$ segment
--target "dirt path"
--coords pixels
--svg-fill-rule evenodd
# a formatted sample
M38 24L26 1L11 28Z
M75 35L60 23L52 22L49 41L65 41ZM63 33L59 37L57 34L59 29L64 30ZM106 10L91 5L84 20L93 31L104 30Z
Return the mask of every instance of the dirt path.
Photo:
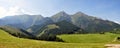
M108 48L120 48L120 44L106 44L105 47Z

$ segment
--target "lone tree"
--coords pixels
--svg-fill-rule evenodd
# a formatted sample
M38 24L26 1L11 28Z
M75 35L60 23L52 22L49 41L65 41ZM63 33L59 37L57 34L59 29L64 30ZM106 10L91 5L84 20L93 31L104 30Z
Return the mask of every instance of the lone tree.
M118 38L116 39L120 41L120 37L116 37Z

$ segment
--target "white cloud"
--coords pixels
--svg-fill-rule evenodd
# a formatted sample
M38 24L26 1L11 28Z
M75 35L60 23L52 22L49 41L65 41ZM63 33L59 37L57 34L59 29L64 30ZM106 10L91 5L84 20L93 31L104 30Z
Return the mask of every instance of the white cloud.
M3 7L0 7L0 18L4 17L5 14L7 10Z
M120 24L120 22L116 21L113 22Z
M20 8L16 6L14 7L9 8L8 13L7 11L7 15L18 15L23 14L22 9L20 9Z
M6 16L11 16L16 15L27 14L31 14L29 12L25 11L26 10L19 8L21 7L13 6L15 7L11 7L8 9L3 8L5 7L0 7L0 18L2 18Z

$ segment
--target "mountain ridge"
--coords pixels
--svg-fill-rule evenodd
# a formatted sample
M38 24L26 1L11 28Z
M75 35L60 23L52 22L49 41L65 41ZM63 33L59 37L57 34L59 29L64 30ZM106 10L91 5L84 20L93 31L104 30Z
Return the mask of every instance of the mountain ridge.
M26 15L28 14L23 15L19 15L13 16L5 17L2 19L0 19L0 25L8 25L13 26L18 28L19 27L26 30L27 29L30 27L35 26L33 25L38 25L42 24L47 23L47 22L43 20L47 20L47 18L49 18L49 20L52 20L48 22L53 22L53 23L63 21L64 20L73 24L79 27L84 29L88 27L86 26L90 26L90 24L94 24L93 23L97 25L98 26L97 24L102 24L106 22L106 25L107 23L110 27L110 24L114 24L119 25L119 24L112 22L114 21L105 20L95 17L87 15L81 12L80 11L75 13L75 14L70 15L68 14L64 11L61 11L59 12L54 15L50 17L45 17L44 17L40 15Z
M50 38L52 33L52 35L65 34L74 34L79 33L77 34L83 33L81 34L86 33L99 33L103 32L102 33L111 31L115 31L120 29L120 24L118 24L108 20L104 20L96 17L90 16L81 12L78 12L72 15L70 15L63 11L60 12L50 17L44 17L40 15L19 15L15 16L7 17L3 19L0 19L0 25L7 25L21 29L22 29L35 36L36 36L36 38L40 39L44 39L49 38L50 35ZM46 36L46 38L44 38L42 37ZM55 37L55 38L57 37L53 36L51 37ZM53 27L52 29L50 28ZM58 28L55 27L60 27Z

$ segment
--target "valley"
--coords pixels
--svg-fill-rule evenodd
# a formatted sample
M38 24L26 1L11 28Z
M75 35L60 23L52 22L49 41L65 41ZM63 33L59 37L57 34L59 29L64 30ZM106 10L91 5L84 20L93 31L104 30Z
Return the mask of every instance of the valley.
M0 48L120 48L120 0L0 0Z
M40 15L22 15L10 16L0 19L0 48L105 48L105 45L108 44L120 44L120 38L119 40L120 34L120 24L118 24L112 21L100 19L99 18L87 15L81 12L78 12L72 15L67 14L67 13L63 11L56 14L51 17L44 17ZM14 18L16 19L13 19Z
M0 33L0 48L103 48L105 44L108 44L104 42L104 43L102 42L102 43L94 43L94 42L89 42L89 40L85 40L88 41L88 42L85 43L85 41L80 41L81 43L75 43L75 42L72 42L72 43L63 43L63 42L51 42L51 41L30 40L31 39L17 38L10 35L4 31L2 30L0 30L1 33ZM120 42L113 42L113 43L120 43ZM72 36L74 37L73 35L71 35L71 38ZM80 39L84 39L84 37ZM67 40L70 40L70 39L67 39ZM97 38L96 40L98 40ZM5 36L3 37L3 36ZM63 38L64 39L64 37ZM63 35L64 36L64 35ZM66 36L67 36L67 35ZM79 37L79 36L78 37ZM77 39L76 39L77 40ZM79 41L79 40L78 40ZM100 41L100 40L99 41ZM70 41L71 42L71 41Z
M67 42L57 42L49 41L35 40L27 39L23 38L19 38L12 36L4 31L2 30L0 30L0 48L104 48L104 45L107 44L119 44L120 42L118 41L112 41L116 38L115 37L119 36L119 34L110 34L112 33L104 34L89 34L83 35L85 34L79 34L65 35L57 35L65 41ZM99 37L100 38L95 38L95 37ZM104 39L104 40L101 39L105 38Z

